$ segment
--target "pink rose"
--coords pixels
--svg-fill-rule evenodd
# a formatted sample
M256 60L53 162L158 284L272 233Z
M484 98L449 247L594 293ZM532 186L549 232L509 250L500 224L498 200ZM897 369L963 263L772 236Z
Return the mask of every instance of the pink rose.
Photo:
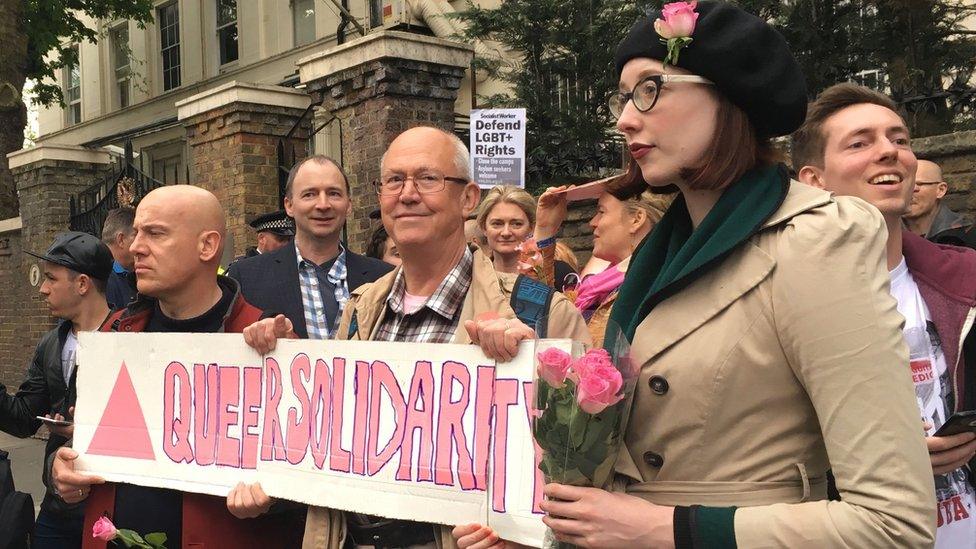
M573 366L574 371L581 377L585 377L589 371L603 365L608 365L612 367L612 362L609 354L604 348L595 348L589 350L582 356L577 359Z
M623 397L620 393L623 386L623 380L619 371L611 363L596 363L592 368L580 373L580 379L577 389L577 402L581 410L589 414L598 414L606 408L619 402Z
M563 386L568 374L572 360L570 355L564 351L556 348L549 348L538 354L539 366L539 375L546 383L555 388L559 388Z
M117 537L117 529L108 517L102 516L93 524L92 533L93 538L99 539L105 541L111 541Z
M663 39L682 38L689 37L693 34L699 14L694 11L697 6L697 1L690 2L674 2L665 5L662 10L662 18L655 20L654 25L655 30Z

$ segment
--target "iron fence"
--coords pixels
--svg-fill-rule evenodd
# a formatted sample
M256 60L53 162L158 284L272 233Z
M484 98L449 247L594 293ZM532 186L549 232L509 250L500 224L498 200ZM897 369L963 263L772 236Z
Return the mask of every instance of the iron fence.
M145 174L135 162L131 141L126 141L123 156L115 160L111 173L69 199L70 215L69 226L71 230L85 232L99 237L108 212L123 205L135 207L142 198L152 190L165 184Z

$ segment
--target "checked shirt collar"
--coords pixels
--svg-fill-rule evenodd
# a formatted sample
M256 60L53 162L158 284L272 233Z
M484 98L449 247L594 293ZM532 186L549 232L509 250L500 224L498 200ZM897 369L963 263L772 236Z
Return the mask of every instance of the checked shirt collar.
M338 306L338 313L332 326L329 325L321 295L316 271L317 265L303 258L296 242L295 245L298 271L307 331L310 339L328 339L333 338L339 323L342 311L350 295L347 282L346 250L340 243L338 256L327 274L327 278L334 287L334 296Z
M404 313L403 304L406 291L405 280L401 269L394 281L387 299L388 308L395 314L388 316L379 330L378 339L389 341L406 341L443 343L451 340L457 325L459 314L472 281L473 253L466 248L463 256L456 266L451 270L419 311L409 315Z

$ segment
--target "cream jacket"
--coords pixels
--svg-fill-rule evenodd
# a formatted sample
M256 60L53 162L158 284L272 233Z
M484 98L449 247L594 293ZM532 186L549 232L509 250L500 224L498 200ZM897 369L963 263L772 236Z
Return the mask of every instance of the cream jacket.
M471 286L463 304L453 343L472 343L463 325L465 320L473 319L482 312L495 311L503 318L515 319L516 315L509 304L516 276L496 272L490 260L478 250L475 254ZM382 322L386 309L386 302L399 268L372 283L363 285L353 292L345 307L338 331L338 338L347 339L353 311L357 313L358 331L348 339L371 340ZM303 547L307 549L341 549L345 536L345 518L341 512L325 508L309 507ZM551 302L548 329L549 336L553 338L570 338L590 345L590 335L585 323L573 303L557 291ZM441 527L437 547L450 548L455 546L450 527Z
M895 300L890 295L885 256L886 228L878 211L858 198L840 197L794 182L783 204L753 238L688 287L657 305L637 329L631 352L643 369L632 405L627 436L617 466L617 485L630 493L661 505L737 506L735 532L738 548L921 548L933 545L936 515L932 471L924 440ZM832 468L843 501L826 502L826 472Z

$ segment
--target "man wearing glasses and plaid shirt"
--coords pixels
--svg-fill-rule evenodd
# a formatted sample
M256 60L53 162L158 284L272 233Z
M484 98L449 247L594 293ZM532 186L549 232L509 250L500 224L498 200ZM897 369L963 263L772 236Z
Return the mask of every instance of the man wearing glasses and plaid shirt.
M373 184L378 195L382 221L401 254L403 267L351 293L336 337L356 340L478 344L489 357L503 362L515 357L520 340L537 337L535 331L519 320L511 303L520 276L496 272L489 257L467 246L463 221L479 205L480 189L470 178L468 150L455 135L436 128L420 127L405 131L392 142L381 162L381 179ZM303 547L334 549L350 546L358 549L400 547L411 549L434 549L444 543L453 544L450 528L313 507L309 509ZM544 314L548 338L570 338L589 345L591 339L585 323L573 304L563 294L553 293ZM261 354L275 347L276 339L290 335L291 321L280 315L276 318L262 320L245 329L245 340Z

